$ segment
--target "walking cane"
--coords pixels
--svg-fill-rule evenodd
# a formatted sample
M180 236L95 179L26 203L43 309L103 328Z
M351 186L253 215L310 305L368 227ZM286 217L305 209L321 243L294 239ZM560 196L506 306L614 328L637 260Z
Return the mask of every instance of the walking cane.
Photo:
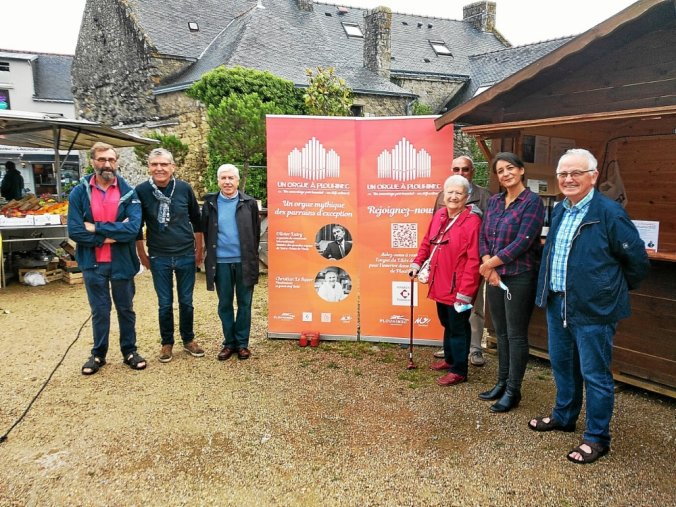
M408 370L416 369L416 366L413 361L413 328L414 324L413 320L414 316L414 278L411 276L410 285L410 329L408 362L407 367Z

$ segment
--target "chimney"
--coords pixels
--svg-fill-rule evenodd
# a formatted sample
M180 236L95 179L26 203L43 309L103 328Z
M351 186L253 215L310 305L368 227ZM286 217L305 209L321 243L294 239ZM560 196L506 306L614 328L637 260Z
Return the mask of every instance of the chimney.
M364 15L365 24L364 43L364 66L368 69L377 73L381 76L389 80L390 79L391 57L391 33L392 13L389 8L380 6L368 11Z
M313 10L313 0L296 0L299 10L303 11L312 12Z
M468 22L474 26L474 28L483 32L495 32L496 12L496 3L488 1L480 1L467 5L463 7L463 20Z

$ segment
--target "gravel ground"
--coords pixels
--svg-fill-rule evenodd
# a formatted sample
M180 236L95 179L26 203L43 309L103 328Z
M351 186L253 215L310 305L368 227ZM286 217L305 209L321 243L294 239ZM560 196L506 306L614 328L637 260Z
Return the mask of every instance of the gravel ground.
M208 353L203 359L192 358L177 347L172 363L158 363L159 344L154 294L149 274L138 277L136 302L140 353L150 361L147 370L136 373L121 363L114 329L107 365L95 376L79 375L92 343L89 322L28 414L0 446L0 506L258 505L433 506L528 506L653 506L676 505L676 404L673 400L624 386L617 394L612 453L591 467L568 463L564 454L580 442L580 433L537 434L526 428L529 417L548 414L555 391L548 363L532 359L526 376L521 406L506 414L492 414L476 393L492 386L496 372L496 357L489 354L486 367L470 369L470 382L445 389L435 385L436 373L427 369L435 349L420 347L414 351L418 370L406 371L406 349L386 344L322 342L318 349L299 348L295 342L266 340L266 280L256 289L251 360L216 361L221 339L214 292L208 294L201 274L195 295L197 337ZM84 288L56 282L42 288L12 285L0 291L0 432L5 433L22 413L87 320L88 310Z

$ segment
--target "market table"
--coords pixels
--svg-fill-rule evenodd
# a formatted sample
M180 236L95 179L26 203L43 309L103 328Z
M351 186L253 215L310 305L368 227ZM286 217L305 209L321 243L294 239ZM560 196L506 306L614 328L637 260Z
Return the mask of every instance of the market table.
M6 283L5 266L4 260L5 245L8 245L9 270L12 268L12 263L11 256L13 244L17 243L56 240L62 241L67 239L67 224L47 224L43 225L27 224L25 225L0 225L0 266L0 288L5 287ZM31 231L27 236L25 231ZM17 233L16 235L11 233Z

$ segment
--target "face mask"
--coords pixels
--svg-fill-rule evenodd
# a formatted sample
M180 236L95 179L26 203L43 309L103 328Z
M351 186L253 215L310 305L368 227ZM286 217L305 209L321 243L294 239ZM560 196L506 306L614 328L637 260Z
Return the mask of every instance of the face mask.
M499 283L499 287L505 291L506 291L506 294L507 300L511 300L512 297L508 287L501 281Z

